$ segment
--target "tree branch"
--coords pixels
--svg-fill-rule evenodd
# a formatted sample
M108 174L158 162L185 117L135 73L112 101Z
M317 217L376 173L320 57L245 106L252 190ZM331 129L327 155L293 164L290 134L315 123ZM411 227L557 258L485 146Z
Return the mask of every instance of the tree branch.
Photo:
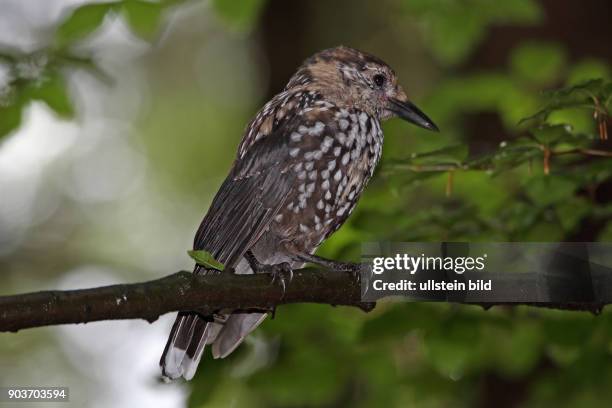
M280 285L272 282L270 274L240 275L228 273L198 275L183 271L155 280L139 283L114 285L81 290L47 291L0 297L0 332L16 331L27 328L72 323L83 323L103 320L140 318L152 322L165 313L176 311L196 311L204 315L223 310L238 311L272 311L276 305L304 302L354 306L366 311L372 310L374 304L361 302L359 280L348 273L340 273L317 269L306 268L294 271L293 279L283 295Z
M162 314L177 311L196 311L204 316L221 311L272 311L278 305L294 303L315 303L358 307L366 312L372 310L376 304L362 302L359 277L351 274L329 271L318 268L305 268L294 271L294 277L283 295L280 285L272 283L270 274L240 275L229 273L198 275L183 271L155 280L139 283L114 285L87 289L59 291L45 291L0 297L0 332L15 332L22 329L52 325L123 319L144 319L152 323ZM604 303L521 303L526 305L566 310L576 310L600 313ZM520 303L488 303L479 305L486 309L492 306L505 304L516 305Z

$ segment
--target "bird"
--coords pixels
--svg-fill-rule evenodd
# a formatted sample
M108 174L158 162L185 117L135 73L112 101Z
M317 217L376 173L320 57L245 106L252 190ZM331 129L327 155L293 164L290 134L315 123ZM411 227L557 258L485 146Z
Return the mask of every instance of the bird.
M281 92L268 101L247 125L229 174L219 189L194 238L194 249L207 251L226 268L240 274L265 272L283 275L310 262L336 270L353 270L355 265L322 258L314 254L319 245L342 226L352 212L381 157L383 142L382 121L398 117L428 130L439 131L433 121L411 102L398 82L395 71L378 57L346 46L339 46L318 52L304 61ZM193 378L206 345L211 346L213 358L224 358L236 349L243 341L266 317L268 313L242 313L220 314L204 317L194 312L179 312L160 360L162 377L168 380ZM194 269L195 274L219 273L197 264Z

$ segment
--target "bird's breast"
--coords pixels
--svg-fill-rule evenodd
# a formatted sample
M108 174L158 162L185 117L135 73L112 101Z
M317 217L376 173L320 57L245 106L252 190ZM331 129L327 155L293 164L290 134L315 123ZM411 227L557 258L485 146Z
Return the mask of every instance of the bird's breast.
M313 119L308 120L289 135L288 150L289 171L293 172L295 179L294 186L281 211L275 216L272 228L281 236L306 250L314 249L326 238L343 224L353 210L365 186L371 177L381 156L383 140L383 134L378 120L363 112L345 109L337 109Z

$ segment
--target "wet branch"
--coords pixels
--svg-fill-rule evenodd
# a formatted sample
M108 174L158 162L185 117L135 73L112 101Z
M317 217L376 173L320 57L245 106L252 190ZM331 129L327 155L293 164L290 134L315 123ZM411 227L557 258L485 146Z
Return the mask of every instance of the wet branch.
M229 273L198 275L183 271L155 280L138 283L113 285L87 289L59 291L45 291L0 297L0 332L10 332L28 328L52 325L120 319L144 319L152 323L162 314L177 311L196 311L204 315L224 310L231 311L271 311L278 305L303 302L353 306L369 312L374 304L361 302L359 280L350 274L334 272L318 269L305 268L296 271L283 296L280 284L271 282L271 276L267 274L249 275L237 275Z
M130 319L144 319L152 323L162 314L178 311L196 311L204 316L223 311L270 311L279 305L294 303L315 303L356 307L367 312L373 309L376 304L361 302L359 277L346 273L329 271L318 268L305 268L294 271L294 276L284 295L279 284L271 282L271 276L267 274L247 275L237 275L229 273L198 275L183 271L155 280L138 283L113 285L87 289L59 291L45 291L0 297L0 332L15 332L22 329L52 325L82 323L105 320ZM566 310L575 310L599 313L605 305L600 303L510 303ZM485 308L506 303L479 304Z

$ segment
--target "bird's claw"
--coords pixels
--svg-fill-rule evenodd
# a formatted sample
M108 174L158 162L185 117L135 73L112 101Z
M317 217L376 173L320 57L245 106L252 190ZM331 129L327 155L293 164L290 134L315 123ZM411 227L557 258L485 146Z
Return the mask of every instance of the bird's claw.
M282 296L284 297L286 290L286 286L292 281L293 277L293 271L289 263L284 262L274 265L270 265L270 270L269 272L272 276L271 284L278 282L281 287L282 291Z
M284 262L272 265L260 263L252 252L248 251L246 252L245 257L254 273L268 273L272 276L271 285L278 281L282 289L282 296L284 297L287 284L291 282L293 278L293 271L290 264L288 262ZM288 275L288 282L285 282L285 275Z

